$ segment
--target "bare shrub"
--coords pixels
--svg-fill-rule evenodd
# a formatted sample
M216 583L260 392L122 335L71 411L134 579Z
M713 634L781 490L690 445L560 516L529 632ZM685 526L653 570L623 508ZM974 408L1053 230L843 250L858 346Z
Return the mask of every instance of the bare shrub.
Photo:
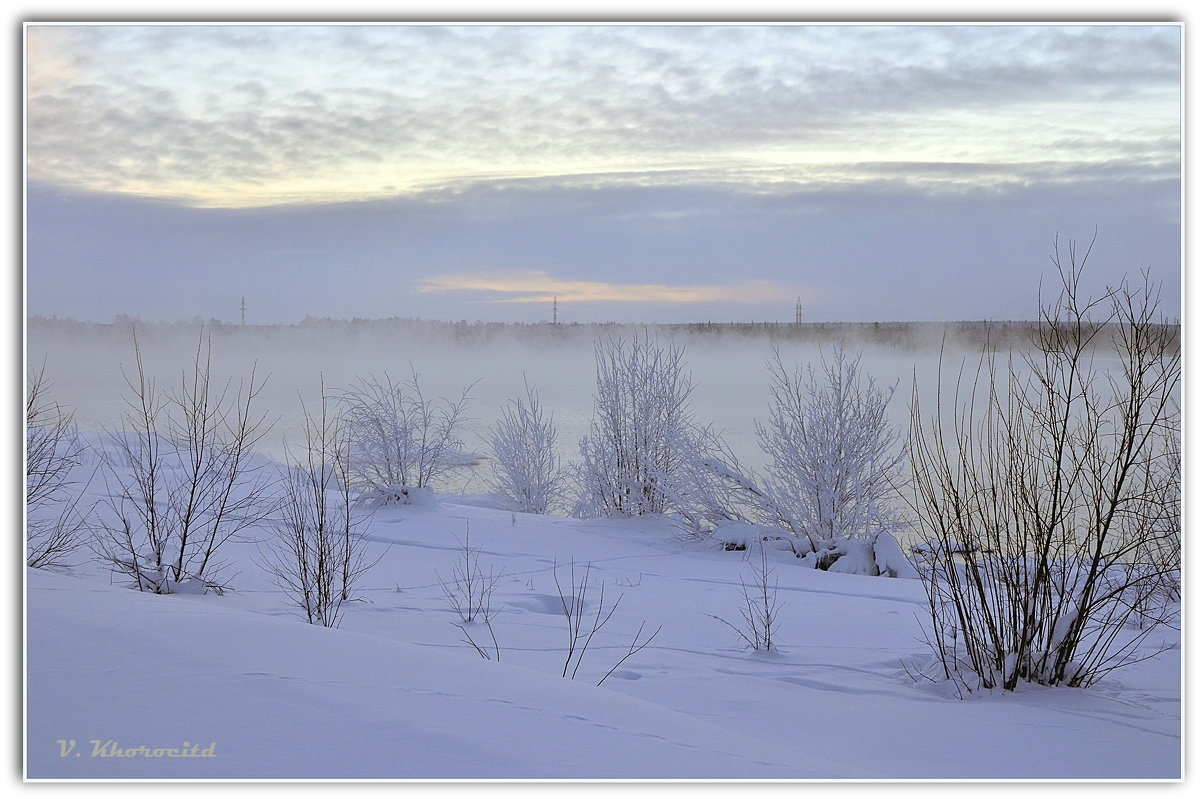
M574 679L594 636L610 621L624 595L605 608L605 586L601 581L599 597L595 604L594 614L587 614L586 608L591 570L590 562L577 579L575 563L572 559L569 570L569 589L565 590L559 578L557 562L555 562L553 572L567 626L568 644L562 675ZM640 641L646 622L642 622L626 652L618 661L598 682L598 686L630 657L648 646L661 630L661 625L644 641ZM585 619L590 615L590 625Z
M776 647L776 633L779 627L778 582L772 580L774 569L768 568L765 545L761 539L756 544L759 554L759 566L753 572L753 585L748 587L743 577L741 581L742 605L741 609L742 625L736 625L719 616L708 614L712 618L729 627L753 650L770 651Z
M475 642L466 626L481 623L488 631L492 641L496 662L500 660L500 652L492 624L497 612L492 606L492 596L503 572L495 573L490 566L485 574L480 561L480 547L472 548L470 544L468 523L463 539L459 541L461 558L454 566L449 580L437 575L440 586L448 604L459 618L459 622L452 622L464 635L466 641L485 659L492 659L491 654Z
M82 464L85 448L75 428L73 414L50 398L52 386L46 378L44 365L36 372L29 373L26 391L26 440L25 463L26 485L26 553L28 566L38 568L69 565L74 554L86 543L87 515L79 511L80 495L72 496L72 471Z
M967 689L1000 687L1011 691L1021 682L1087 687L1114 669L1149 656L1140 646L1151 629L1172 620L1171 600L1179 584L1180 370L1178 328L1158 319L1159 292L1145 273L1139 285L1126 280L1095 298L1086 298L1080 281L1090 249L1079 259L1073 242L1064 261L1056 241L1052 257L1061 285L1057 299L1044 303L1031 350L1020 363L991 353L981 364L973 386L955 385L951 399L940 384L933 419L925 419L914 387L912 457L916 493L915 510L930 541L921 548L924 559L920 570L932 618L929 639L942 675Z
M202 331L190 369L182 370L177 390L162 391L144 369L140 346L134 335L136 375L123 374L129 389L123 431L110 435L112 451L104 459L108 513L96 542L98 552L115 570L128 576L139 590L168 594L181 590L224 590L220 575L225 565L218 558L220 547L270 514L269 481L253 457L253 449L270 428L265 415L253 412L254 401L263 387L254 372L232 392L232 381L216 386L211 377L211 341Z
M413 369L410 379L402 383L395 382L385 373L381 379L373 376L359 381L355 386L341 393L352 453L352 477L361 490L391 497L399 487L427 488L436 479L460 464L465 444L457 437L470 402L468 386L456 401L427 398L420 387L419 376Z
M494 455L493 474L495 492L519 512L548 514L560 501L565 489L566 476L556 452L557 432L552 414L546 415L536 391L525 382L526 396L511 401L491 431L490 441Z
M330 412L329 401L322 382L319 416L312 416L301 401L306 439L299 453L285 446L285 470L281 477L282 496L274 522L275 534L264 554L264 566L292 603L302 610L309 624L337 627L340 623L345 604L355 600L354 587L364 573L380 559L368 560L360 530L364 520L352 500L350 485L350 459L347 432L342 420Z

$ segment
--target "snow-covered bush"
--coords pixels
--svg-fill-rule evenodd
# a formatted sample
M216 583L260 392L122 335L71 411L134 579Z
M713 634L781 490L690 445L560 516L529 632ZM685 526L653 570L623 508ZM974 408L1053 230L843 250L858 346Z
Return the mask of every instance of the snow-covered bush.
M270 484L252 450L270 428L265 416L252 410L262 386L254 372L231 393L231 382L219 387L211 378L211 342L202 332L190 369L183 371L177 391L162 391L144 369L139 343L134 335L136 375L124 375L128 388L122 431L110 435L111 445L103 459L108 498L96 545L101 558L131 579L139 590L160 593L212 590L221 592L219 550L224 544L266 517L271 511L268 492Z
M557 432L552 414L546 415L536 391L526 383L526 396L512 401L502 409L501 416L491 431L490 441L494 455L493 468L494 491L516 511L540 514L547 513L560 502L565 488L566 476L556 451Z
M683 350L675 346L665 347L647 335L629 339L611 338L595 343L597 377L594 413L586 436L580 441L580 506L590 516L665 514L669 502L660 482L677 469L679 443L693 425L690 409L690 397L693 387L690 376L683 372Z
M357 503L365 508L374 510L388 506L406 506L416 508L434 509L440 506L437 496L432 488L401 485L393 485L386 488L379 488L373 489L358 499Z
M342 392L341 400L349 430L352 478L359 490L387 495L403 487L426 488L436 479L462 463L463 443L459 438L459 430L470 402L468 386L456 401L427 398L420 387L419 376L414 369L410 379L402 383L395 382L385 373L382 379L371 376Z
M670 474L662 475L659 483L673 513L686 524L694 536L707 539L715 529L733 523L749 524L759 517L754 511L763 502L763 495L750 472L744 469L719 435L710 427L693 425L676 438L674 469Z
M870 540L874 566L880 576L885 576L910 579L917 579L919 574L894 537L886 533L880 533Z
M83 462L84 446L74 426L73 414L49 398L51 387L46 377L44 366L35 373L31 372L28 378L26 400L26 445L25 462L26 484L26 542L27 566L36 567L67 565L72 555L85 543L86 516L78 510L79 496L71 497L72 471Z
M810 365L803 380L798 370L787 372L777 349L769 366L771 377L771 401L767 423L755 423L760 446L770 458L763 490L769 501L762 503L772 522L792 532L811 552L819 549L822 540L874 537L878 532L894 533L899 524L895 506L906 458L902 437L888 422L885 410L897 387L881 388L860 370L861 355L849 360L841 346L834 347L830 361L822 357L823 381Z
M305 439L303 448L298 451L288 448L285 456L286 468L280 479L282 496L274 520L275 536L265 544L263 565L289 600L303 612L309 624L338 627L345 603L354 601L354 585L365 572L379 560L367 561L359 528L364 520L352 499L349 480L350 462L348 434L342 420L332 415L322 382L320 416L315 417L303 406Z
M993 353L985 358L974 381L987 393L956 401L952 419L925 418L914 391L912 452L917 514L930 543L922 547L921 574L932 618L929 641L945 677L964 686L1013 690L1021 682L1087 687L1117 667L1148 657L1141 644L1154 627L1172 622L1180 569L1180 355L1178 326L1158 320L1158 291L1146 275L1139 287L1125 281L1094 299L1084 297L1080 283L1087 255L1077 262L1074 243L1065 262L1055 245L1053 259L1062 284L1058 299L1043 306L1032 349L1020 366ZM1116 369L1101 370L1103 351L1111 352Z
M679 513L694 530L728 519L742 519L731 498L739 489L735 470L727 464L732 457L716 434L696 422L689 403L694 384L684 370L683 350L651 340L648 333L641 337L608 339L595 344L597 380L594 412L587 435L580 441L581 462L576 471L579 493L576 515L601 516Z

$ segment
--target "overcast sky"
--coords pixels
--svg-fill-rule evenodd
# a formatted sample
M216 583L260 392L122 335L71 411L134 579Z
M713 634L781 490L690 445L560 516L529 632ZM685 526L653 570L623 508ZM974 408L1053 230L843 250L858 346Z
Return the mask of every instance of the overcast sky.
M549 319L554 296L561 321L791 320L800 296L806 320L1032 319L1054 240L1097 238L1090 265L1095 288L1146 267L1163 283L1168 313L1180 316L1181 30L1179 26L804 26L435 26L32 25L26 28L27 313L107 321L122 313L149 319L236 318L244 295L248 322L296 322L307 316L533 321Z

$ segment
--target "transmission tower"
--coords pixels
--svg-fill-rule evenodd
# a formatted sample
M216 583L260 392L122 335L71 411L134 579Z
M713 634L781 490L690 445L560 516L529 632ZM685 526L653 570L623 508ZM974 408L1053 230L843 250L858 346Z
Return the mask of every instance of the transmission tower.
M241 326L245 327L245 317L246 307L244 295L241 299L241 304L240 308L241 312Z
M557 299L556 294L553 299L553 324L558 325L557 314Z
M797 297L795 309L795 323L799 326L802 322L802 307L801 298Z

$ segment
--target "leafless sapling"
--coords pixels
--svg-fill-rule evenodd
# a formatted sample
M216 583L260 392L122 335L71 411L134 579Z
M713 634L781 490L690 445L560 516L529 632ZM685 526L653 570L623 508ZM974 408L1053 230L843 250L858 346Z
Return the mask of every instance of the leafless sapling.
M620 595L608 608L605 607L605 584L601 581L599 597L596 601L594 614L587 614L586 608L591 570L590 562L577 578L575 562L571 560L569 570L569 587L565 590L558 576L557 561L554 565L553 573L567 627L568 641L562 676L574 679L594 637L611 619L624 595ZM601 685L614 671L630 657L648 646L661 630L661 625L643 642L641 638L645 625L644 620L627 650L619 660L596 684Z
M280 481L282 496L274 522L275 535L264 552L266 569L292 602L304 612L307 622L328 627L339 626L346 604L356 600L355 583L381 558L368 559L360 527L366 522L351 495L349 444L344 423L332 410L322 381L319 415L312 415L301 401L305 433L304 446L298 451L286 447L285 468Z
M778 581L771 582L775 570L768 567L764 542L760 539L755 545L759 553L759 566L755 569L753 585L748 587L744 578L740 580L742 603L741 613L742 625L736 625L719 616L708 614L712 618L729 627L744 641L750 649L770 651L776 648L776 633L779 627Z
M140 590L166 594L189 589L223 591L221 573L225 565L217 558L222 546L265 518L271 511L270 482L253 450L271 426L265 415L255 412L255 401L263 387L254 370L234 391L231 379L223 384L214 383L211 365L211 339L202 331L190 367L182 369L177 389L164 391L146 371L136 333L133 340L136 370L132 375L123 372L128 390L122 431L110 435L110 447L104 459L108 508L96 544L101 557Z
M461 558L452 568L451 575L448 579L437 574L439 585L448 604L458 617L459 621L450 623L463 633L466 641L485 659L491 660L491 654L475 642L467 626L481 623L488 631L492 641L496 662L500 660L500 652L492 622L498 612L492 605L492 596L504 571L494 572L490 566L485 574L480 559L481 547L471 547L468 522L463 540L459 541Z

